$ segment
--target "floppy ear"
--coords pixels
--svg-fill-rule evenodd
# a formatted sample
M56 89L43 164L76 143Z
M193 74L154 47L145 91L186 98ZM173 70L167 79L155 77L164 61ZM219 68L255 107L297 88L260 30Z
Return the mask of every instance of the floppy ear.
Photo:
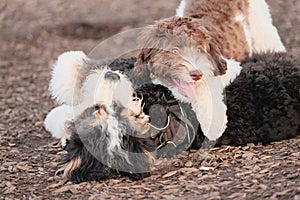
M146 82L150 82L151 80L150 75L150 71L147 67L151 67L151 60L155 55L158 52L153 48L142 48L137 58L134 69L133 70L133 78L136 82L137 84L141 84Z
M141 50L137 58L136 64L137 66L145 64L149 64L148 63L151 59L153 55L152 56L153 52L153 48L145 48L141 49Z
M215 45L210 43L207 51L209 54L211 58L211 60L217 69L218 69L216 73L214 74L218 75L222 75L226 73L227 69L227 65L226 61L222 58L220 49Z
M227 69L227 65L226 61L222 58L222 54L220 49L219 48L220 45L218 40L216 38L220 37L217 32L213 29L208 28L210 27L200 26L198 21L196 20L191 20L190 23L193 28L194 32L190 33L192 34L193 41L194 39L199 45L200 43L200 49L204 50L208 55L208 57L211 61L216 69L215 71L215 75L222 75L226 73Z

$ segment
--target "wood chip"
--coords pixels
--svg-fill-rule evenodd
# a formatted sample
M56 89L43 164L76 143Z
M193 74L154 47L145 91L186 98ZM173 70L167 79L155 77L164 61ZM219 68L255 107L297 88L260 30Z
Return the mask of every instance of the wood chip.
M68 191L75 194L79 193L78 189L82 186L78 185L66 185L68 186L64 186L60 188L53 191L55 193L61 193L68 192Z
M29 171L30 169L30 167L26 166L17 165L16 167L18 170L25 171Z
M185 163L185 167L192 167L193 166L193 162L189 161Z
M199 169L199 170L204 171L214 170L214 168L213 167L209 167L201 166Z
M162 176L162 178L168 178L177 174L179 172L177 171L172 171Z
M66 180L62 180L57 183L52 184L47 187L49 189L51 189L59 187L63 185L69 181Z
M179 169L180 172L187 173L190 174L188 173L199 172L199 169L195 168L183 168Z

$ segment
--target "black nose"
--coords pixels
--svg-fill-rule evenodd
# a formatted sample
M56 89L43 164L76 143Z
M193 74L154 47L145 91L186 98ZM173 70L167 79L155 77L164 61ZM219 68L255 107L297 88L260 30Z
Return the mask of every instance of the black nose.
M114 80L120 80L120 76L118 74L111 71L107 71L109 72L106 72L104 77L105 79Z
M202 77L202 73L201 72L197 70L194 70L190 72L190 75L193 80L196 81L200 80Z

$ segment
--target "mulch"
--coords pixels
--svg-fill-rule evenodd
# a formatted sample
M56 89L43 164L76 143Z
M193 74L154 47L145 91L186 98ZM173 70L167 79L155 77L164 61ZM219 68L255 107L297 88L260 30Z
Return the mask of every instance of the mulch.
M89 4L74 2L73 9L80 8L76 16L63 0L45 1L41 5L32 0L26 1L14 1L6 1L7 6L0 4L0 114L0 199L105 199L213 199L287 199L300 200L300 137L273 143L266 146L249 144L242 147L224 146L212 149L207 153L196 151L185 152L174 159L164 168L154 172L151 176L139 181L133 181L126 178L110 179L100 182L94 182L74 184L54 175L63 153L59 141L53 138L43 129L43 121L47 113L57 104L51 99L48 89L52 66L57 56L64 51L73 50L82 50L88 53L103 39L122 30L140 26L159 18L172 15L178 1L157 1L117 0L110 4L108 0L102 0L103 7L94 8L99 1L91 0ZM296 56L300 56L300 4L295 0L269 0L274 20L288 50ZM53 21L49 20L49 16L53 16ZM86 19L84 13L88 13Z

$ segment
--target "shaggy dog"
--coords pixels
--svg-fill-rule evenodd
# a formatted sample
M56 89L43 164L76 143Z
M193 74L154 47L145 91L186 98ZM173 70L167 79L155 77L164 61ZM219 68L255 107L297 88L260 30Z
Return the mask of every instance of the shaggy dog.
M173 93L178 100L191 103L206 136L211 140L215 140L221 135L225 128L227 122L226 115L226 107L222 102L223 97L221 93L226 85L236 77L240 70L239 65L236 61L241 61L251 54L256 52L277 51L286 51L281 41L276 28L272 25L272 21L267 4L264 0L235 0L231 1L219 0L183 0L178 10L177 16L161 20L143 30L140 35L139 42L141 49L134 71L135 80L142 82L150 79L155 83L161 84L172 90ZM222 116L219 120L218 125L213 126L213 131L211 124L213 116L212 115L214 109L218 109ZM209 96L213 96L215 100L214 106L210 104Z
M152 168L155 155L168 154L168 149L162 148L167 144L175 146L178 153L189 148L195 136L192 126L180 119L185 119L179 105L173 98L170 91L165 88L158 90L163 86L145 85L134 90L129 79L136 59L132 58L126 59L118 59L101 63L90 60L81 52L68 52L59 56L52 73L52 78L50 82L50 90L53 97L63 104L52 110L45 119L45 127L54 137L61 138L66 153L62 162L62 166L58 171L71 181L76 182L99 180L121 174L134 179L142 178L148 175ZM175 142L169 141L166 137L171 139L175 138ZM72 99L67 95L75 94ZM179 140L176 135L180 136Z
M150 170L150 166L153 156L150 152L154 151L154 143L150 140L143 138L143 134L147 132L149 128L148 124L149 117L144 114L142 110L141 100L134 95L134 91L130 82L124 72L119 70L114 72L108 68L114 68L116 71L118 66L116 62L108 64L103 63L96 67L88 63L89 61L83 52L68 52L61 55L58 59L53 70L50 88L53 97L57 99L62 105L52 110L47 116L45 120L45 128L52 133L53 136L62 139L64 148L66 151L63 161L63 165L59 172L72 181L78 182L103 179L114 174L119 170L133 178L144 177ZM133 64L130 58L127 62ZM124 69L127 64L123 62Z
M145 124L140 124L128 117L126 108L117 104L113 104L112 110L107 109L104 105L96 105L85 110L75 120L71 121L66 124L66 129L70 136L64 149L66 151L62 163L62 167L57 171L63 173L64 177L76 183L87 181L100 180L120 174L127 176L133 179L139 179L149 175L155 157L151 153L155 151L155 146L153 140L144 138L143 133L149 129ZM135 126L131 125L135 122Z

